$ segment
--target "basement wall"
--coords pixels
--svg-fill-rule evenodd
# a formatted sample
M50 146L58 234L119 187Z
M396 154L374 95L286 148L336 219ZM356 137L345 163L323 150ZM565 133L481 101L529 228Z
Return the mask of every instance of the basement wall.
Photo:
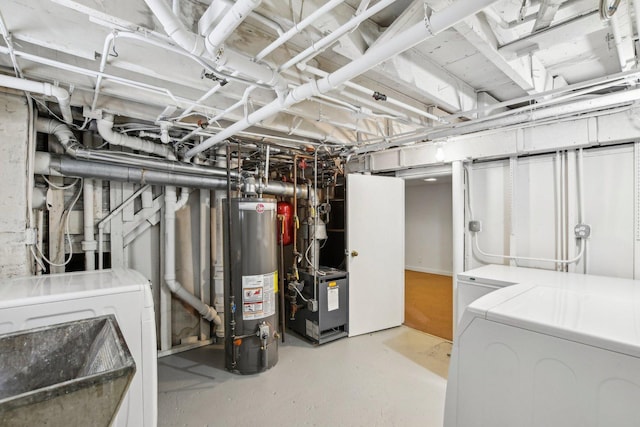
M0 92L0 168L2 180L0 187L0 208L3 212L0 216L0 278L16 277L30 275L28 248L25 244L25 231L27 227L27 198L26 194L27 178L27 148L28 126L28 109L25 97L12 95Z
M405 208L405 269L432 274L452 275L452 216L451 183L433 183L421 182L417 184L408 181L406 189Z
M473 218L482 222L482 229L477 238L480 249L486 253L538 258L565 259L574 258L579 252L579 244L574 235L574 227L580 222L578 185L579 167L577 149L554 154L550 154L471 164L469 170L471 199L466 208L466 222ZM631 143L617 146L584 149L584 203L583 222L591 226L591 235L587 240L585 255L576 263L568 264L567 271L636 279L640 277L638 265L639 237L638 201L640 197L637 181L639 175L638 164L638 144ZM562 265L550 262L520 260L516 262L482 255L473 246L470 232L466 231L465 268L470 269L489 263L562 270Z

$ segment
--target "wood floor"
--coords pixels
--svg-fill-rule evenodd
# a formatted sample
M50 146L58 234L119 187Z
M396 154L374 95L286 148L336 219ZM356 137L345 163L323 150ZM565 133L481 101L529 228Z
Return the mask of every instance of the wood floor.
M405 325L418 330L449 340L453 340L452 331L452 277L405 270Z

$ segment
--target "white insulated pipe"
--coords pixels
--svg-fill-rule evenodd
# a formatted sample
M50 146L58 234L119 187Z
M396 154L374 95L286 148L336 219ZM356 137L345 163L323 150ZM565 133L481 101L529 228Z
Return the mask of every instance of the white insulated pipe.
M95 220L94 213L94 180L88 178L83 180L83 226L84 234L82 244L82 248L85 254L85 270L90 271L95 270L95 257L97 246L94 233L94 224ZM84 141L87 145L91 145L92 134L85 132L83 135Z
M176 203L175 208L176 211L179 210L184 207L187 203L189 199L190 189L187 187L181 187L180 196Z
M103 139L112 145L118 145L125 146L129 148L161 156L171 160L176 160L177 158L171 149L167 146L144 140L140 138L133 137L115 132L113 129L114 120L113 115L105 114L102 119L96 120L98 132Z
M387 97L386 100L381 102L382 103L386 102L395 106L412 112L434 121L446 123L442 118L419 109L395 99L391 97ZM349 81L345 82L345 86L351 88L373 98L375 91L373 90ZM299 67L302 71L308 71L317 76L326 77L329 73L309 65L307 64Z
M233 32L246 18L253 10L259 6L262 0L237 0L220 21L206 37L208 43L213 46L221 46ZM211 7L216 4L213 2Z
M64 122L68 124L72 124L73 120L70 101L70 95L66 90L60 87L47 83L38 82L19 78L4 75L0 75L0 86L33 93L41 94L47 96L56 97Z
M388 41L372 47L361 57L319 80L307 83L291 91L283 100L277 99L268 104L193 148L188 150L185 157L189 159L199 153L247 128L272 116L297 103L327 92L367 71L382 62L410 48L457 23L465 18L478 12L497 0L459 0L441 12L434 13L428 21L418 23Z
M185 289L176 279L176 268L175 264L176 246L176 235L175 230L176 214L175 214L177 206L176 201L176 187L168 186L165 189L165 273L164 277L167 287L179 298L194 308L207 320L214 322L215 325L221 325L222 322L215 309L206 304Z
M621 104L629 102L633 102L640 99L640 89L633 89L613 93L571 103L524 112L495 119L490 119L479 122L471 122L447 129L433 132L427 132L425 136L432 140L442 138L476 132L528 122L533 122L560 116L585 112L612 107Z
M248 58L232 50L219 45L214 45L208 42L206 38L192 32L187 29L163 0L144 0L147 5L162 25L168 35L181 47L191 54L200 57L206 56L214 61L217 66L229 68L271 86L275 86L277 90L286 90L286 83L277 72L266 65L255 63Z

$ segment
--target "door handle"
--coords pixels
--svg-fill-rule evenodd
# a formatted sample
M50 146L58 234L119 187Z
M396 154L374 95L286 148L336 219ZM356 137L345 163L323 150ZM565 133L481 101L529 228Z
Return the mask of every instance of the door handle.
M355 250L352 250L350 254L352 257L356 257L360 254Z

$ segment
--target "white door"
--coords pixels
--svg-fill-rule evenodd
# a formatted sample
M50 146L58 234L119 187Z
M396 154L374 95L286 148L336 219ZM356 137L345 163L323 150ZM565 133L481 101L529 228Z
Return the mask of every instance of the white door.
M398 178L351 174L347 178L347 240L349 283L349 337L401 325L404 320L404 208L405 204L404 197L405 188L404 181Z

